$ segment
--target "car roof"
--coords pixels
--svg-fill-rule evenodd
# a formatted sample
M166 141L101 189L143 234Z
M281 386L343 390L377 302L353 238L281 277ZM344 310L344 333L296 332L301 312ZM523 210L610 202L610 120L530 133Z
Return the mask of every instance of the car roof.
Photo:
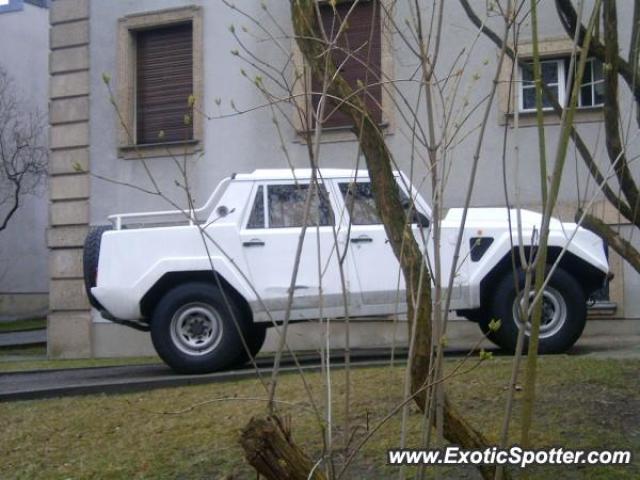
M307 180L311 178L312 174L312 169L308 168L298 168L294 169L257 169L250 173L235 174L233 178L237 181L283 180ZM368 170L363 170L332 168L321 168L317 170L319 179L326 178L348 178L369 179Z

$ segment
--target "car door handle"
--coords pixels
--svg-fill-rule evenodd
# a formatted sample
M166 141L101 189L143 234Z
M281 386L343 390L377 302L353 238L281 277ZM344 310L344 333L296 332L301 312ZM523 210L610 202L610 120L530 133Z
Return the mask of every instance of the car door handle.
M252 239L248 241L246 241L242 243L243 247L249 247L264 246L265 244L265 242L259 239Z
M364 235L358 237L352 238L349 240L353 243L369 243L373 241L373 240L371 237Z

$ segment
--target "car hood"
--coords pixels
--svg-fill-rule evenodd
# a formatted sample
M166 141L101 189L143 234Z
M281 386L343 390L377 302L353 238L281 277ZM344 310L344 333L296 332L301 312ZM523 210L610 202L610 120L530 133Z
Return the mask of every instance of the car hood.
M517 227L518 214L516 209L498 208L469 208L467 214L465 226L470 227L480 226L485 228L501 226L507 228L511 224L515 231ZM521 209L520 214L523 229L530 229L536 227L539 231L542 221L542 214L533 211ZM443 221L451 227L460 225L462 220L464 209L460 208L452 208L448 212ZM576 224L568 223L563 223L553 217L550 224L550 229L561 229L565 226L572 225L574 229Z

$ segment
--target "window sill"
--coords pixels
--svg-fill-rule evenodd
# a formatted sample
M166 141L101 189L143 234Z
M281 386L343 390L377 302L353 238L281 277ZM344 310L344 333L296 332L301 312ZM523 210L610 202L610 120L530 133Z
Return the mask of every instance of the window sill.
M357 141L357 137L352 130L353 126L343 126L339 127L323 127L320 139L320 143L332 143L353 142ZM307 144L306 137L307 133L315 134L315 130L308 131L306 130L298 130L296 137L294 143ZM389 122L383 121L379 126L382 131L384 136L392 135L392 133Z
M603 106L590 107L577 108L575 113L574 120L575 123L595 123L603 121ZM519 127L533 127L537 126L537 120L536 111L531 111L519 112ZM560 117L552 110L543 110L544 126L556 125L560 125ZM512 112L501 114L500 125L504 125L508 122L509 127L514 128L514 118L515 114Z
M118 149L118 157L128 160L144 159L149 158L176 157L182 157L186 155L191 155L202 150L202 148L199 140L195 139L186 141L157 143L136 145L121 145Z

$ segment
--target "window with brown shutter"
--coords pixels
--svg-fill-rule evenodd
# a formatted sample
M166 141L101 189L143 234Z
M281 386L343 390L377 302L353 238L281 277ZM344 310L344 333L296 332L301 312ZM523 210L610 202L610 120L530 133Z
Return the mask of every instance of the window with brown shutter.
M167 142L178 142L193 139L193 128L191 124L185 124L185 116L189 113L188 100L193 91L193 36L191 22L175 25L136 31L136 143L140 145Z
M382 123L381 99L382 93L380 84L381 58L380 8L377 0L359 2L350 13L353 6L352 2L338 3L334 8L326 2L319 7L324 28L328 39L335 40L336 46L331 51L333 61L345 79L354 90L362 90L359 95L363 100L377 123ZM352 126L352 121L343 113L336 110L338 103L327 97L324 111L326 120L322 125L327 128ZM316 93L312 97L312 108L317 108L320 97L317 93L322 91L322 82L315 79L312 82L312 91ZM346 18L346 26L340 32L340 27Z

